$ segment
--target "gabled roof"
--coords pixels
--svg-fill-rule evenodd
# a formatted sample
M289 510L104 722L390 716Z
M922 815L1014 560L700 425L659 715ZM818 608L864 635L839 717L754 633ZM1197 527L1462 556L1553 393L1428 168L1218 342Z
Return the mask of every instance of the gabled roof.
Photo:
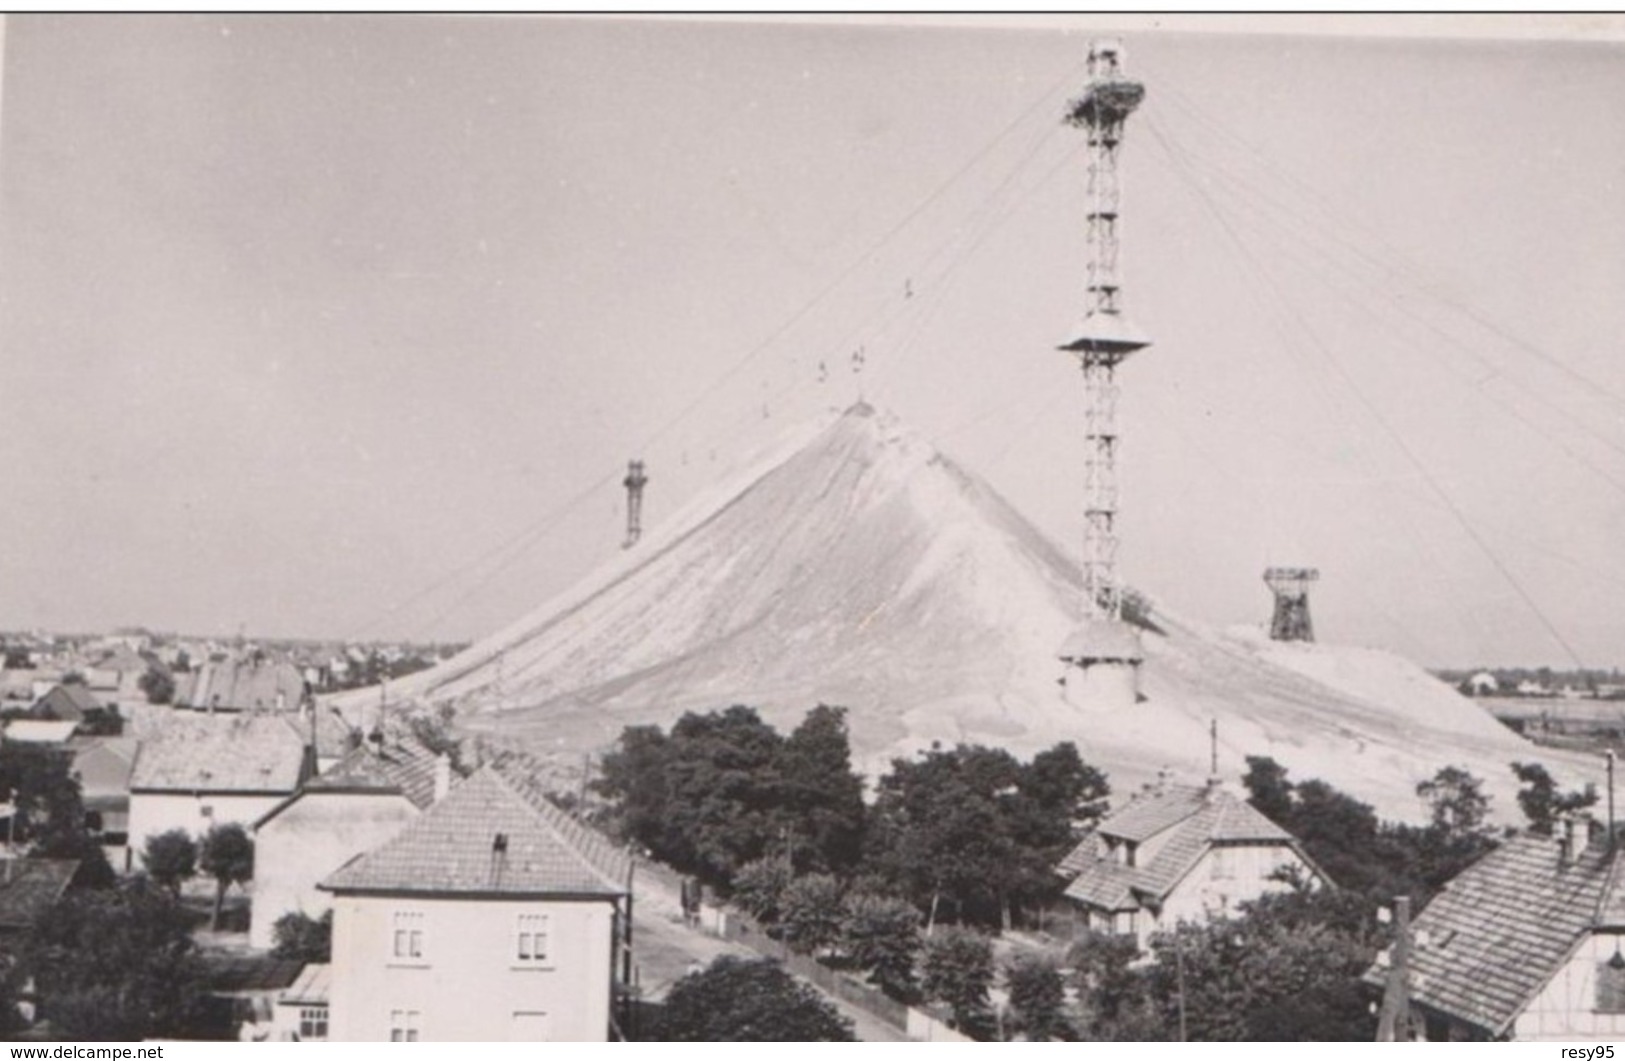
M301 789L260 817L253 825L258 830L309 793L387 795L400 795L421 811L433 803L438 756L414 737L405 735L380 749L365 744L352 750L341 760L325 771L307 780Z
M507 897L534 896L611 897L625 893L629 859L611 841L570 818L566 813L532 791L522 791L489 765L474 773L392 839L372 851L356 857L328 877L319 887L334 892L374 892Z
M305 749L303 740L286 718L275 715L215 715L172 712L165 719L161 731L141 741L131 776L131 791L172 791L226 793L290 793L298 786L304 770Z
M1567 960L1578 943L1597 925L1599 914L1609 909L1610 860L1603 842L1583 851L1565 867L1560 861L1557 839L1526 833L1509 840L1455 877L1413 922L1410 998L1500 1036ZM1382 985L1387 969L1376 965L1364 976L1368 983Z
M133 766L140 744L135 737L120 736L116 737L75 737L68 745L74 756L72 769L79 778L84 798L88 801L94 798L112 795L128 796Z
M0 861L0 929L14 930L27 928L56 902L71 882L80 864L74 860L13 858Z
M311 779L305 787L312 791L387 791L400 793L421 810L433 803L437 755L414 737L404 735L378 748L363 743L327 770Z
M85 685L73 684L58 684L49 690L37 700L30 711L39 714L47 714L57 719L76 722L84 721L86 714L105 710L104 706Z
M305 690L304 675L295 667L283 661L240 659L201 663L188 675L178 676L175 703L200 709L213 708L236 711L292 711L298 706Z
M203 958L203 980L205 990L211 994L237 996L264 994L274 991L280 992L294 984L303 971L303 965L296 960L280 959L265 954L220 954L204 953Z
M1214 839L1237 841L1287 841L1291 836L1245 801L1222 789L1217 790L1210 801L1208 788L1188 786L1169 786L1163 790L1140 797L1100 822L1097 830L1103 834L1134 842L1143 842L1209 808L1218 807L1222 813L1210 822Z
M279 997L278 1004L300 1006L327 1005L330 999L331 985L331 965L326 963L312 963L304 966L297 978Z
M1058 868L1064 874L1075 874L1065 893L1070 898L1104 910L1129 910L1139 908L1142 899L1160 904L1210 847L1229 845L1275 845L1288 847L1312 865L1293 837L1245 801L1221 789L1177 787L1139 798L1105 820L1064 858ZM1101 836L1138 845L1157 837L1164 837L1154 856L1134 868L1117 862L1099 853Z

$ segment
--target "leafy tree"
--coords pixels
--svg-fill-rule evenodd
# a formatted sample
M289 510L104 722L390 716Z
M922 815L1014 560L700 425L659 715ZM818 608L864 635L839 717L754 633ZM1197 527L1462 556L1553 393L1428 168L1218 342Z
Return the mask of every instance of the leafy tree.
M670 989L662 1017L663 1041L696 1042L855 1042L851 1023L814 989L791 976L771 959L745 959L726 955L715 960L707 969L684 977Z
M1019 1025L1029 1039L1041 1041L1050 1040L1072 1040L1076 1034L1064 1016L1065 989L1063 977L1053 960L1046 957L1028 957L1017 958L1006 968L1006 979L1011 1007Z
M946 750L935 747L915 758L893 760L892 770L881 779L867 839L870 867L929 913L928 923L934 923L944 902L958 919L986 925L1012 925L1016 908L1052 900L1061 884L1052 867L1076 841L1076 826L1100 814L1106 793L1105 777L1082 763L1073 745L1061 744L1024 765L1004 750L971 745Z
M781 855L761 858L745 865L734 877L732 901L761 924L769 925L777 923L781 916L785 894L794 879L791 865L788 859Z
M1242 781L1249 794L1249 802L1264 815L1277 824L1287 828L1292 816L1293 785L1287 781L1288 770L1272 758L1263 756L1247 756L1246 761L1248 769Z
M1381 945L1374 918L1358 912L1359 900L1322 891L1271 895L1243 906L1239 915L1198 925L1185 923L1152 939L1153 964L1145 972L1150 996L1168 1028L1179 1028L1181 1015L1189 1039L1196 1041L1371 1041L1376 1027L1360 977Z
M975 1038L986 1038L992 1033L993 1017L989 994L994 978L994 968L991 944L985 936L968 929L950 927L926 939L921 971L922 990L926 998L946 1003L952 1012L952 1027Z
M330 962L333 915L330 909L319 918L314 918L297 911L291 911L279 917L273 926L274 941L273 956L279 959L293 960L308 964Z
M844 708L820 704L809 713L785 741L778 757L779 785L778 802L785 812L793 841L793 857L798 867L836 871L848 870L859 860L865 815L862 778L853 770Z
M743 866L767 855L783 853L800 871L847 871L860 854L864 817L861 779L852 769L843 709L820 705L785 739L750 708L737 705L721 712L684 714L667 735L656 727L627 727L613 751L606 756L594 789L609 800L622 834L646 846L658 858L725 891Z
M1432 825L1448 834L1463 834L1480 832L1485 825L1490 799L1482 790L1482 782L1466 770L1456 766L1448 766L1441 769L1430 779L1419 784L1416 789L1417 795L1426 801L1431 809Z
M176 683L167 670L156 666L150 666L138 681L138 687L146 696L149 703L161 705L171 703L176 691Z
M148 837L141 857L144 868L154 882L166 888L177 897L184 882L197 874L198 846L192 836L179 828Z
M802 953L818 953L834 945L841 938L845 911L842 901L842 887L835 878L826 874L812 874L795 879L784 891L781 917L784 939L793 948Z
M109 888L116 878L99 844L88 832L80 782L71 772L71 756L48 745L11 742L0 744L0 802L14 805L14 834L16 842L27 845L28 857L76 860L81 864L76 879L81 887Z
M913 1002L919 998L915 964L922 942L919 932L920 914L912 904L897 898L866 893L848 896L842 942L849 961L858 968L868 971L870 980L889 996L900 1001Z
M211 931L218 930L225 895L230 885L245 883L253 877L254 845L242 826L234 822L212 826L204 838L199 860L202 871L215 879L218 887L210 921Z
M1482 824L1487 801L1476 778L1457 768L1446 768L1417 788L1420 794L1435 801L1435 821L1424 827L1380 821L1372 808L1318 779L1289 783L1285 769L1270 758L1249 758L1248 786L1254 806L1270 808L1270 817L1299 839L1312 860L1337 884L1373 899L1387 900L1397 894L1408 894L1422 902L1493 846L1494 840Z
M43 1013L62 1034L80 1040L138 1041L150 1037L188 1038L199 1017L201 967L190 934L191 918L171 894L140 877L112 890L73 890L37 921L23 945L23 963L37 981Z
M597 790L616 803L626 835L646 845L657 858L725 889L741 866L768 853L775 843L782 844L789 834L778 811L779 778L775 761L784 740L751 709L737 705L722 712L683 715L667 738L656 727L629 727L615 750L605 757Z
M1165 1038L1145 980L1133 963L1140 957L1136 937L1089 931L1080 936L1068 952L1067 963L1073 970L1073 984L1079 1000L1079 1031L1084 1038L1103 1041L1143 1041Z
M1533 832L1552 836L1557 821L1561 816L1594 805L1599 797L1594 785L1588 783L1585 789L1560 792L1554 779L1542 764L1514 762L1510 767L1522 786L1516 798Z

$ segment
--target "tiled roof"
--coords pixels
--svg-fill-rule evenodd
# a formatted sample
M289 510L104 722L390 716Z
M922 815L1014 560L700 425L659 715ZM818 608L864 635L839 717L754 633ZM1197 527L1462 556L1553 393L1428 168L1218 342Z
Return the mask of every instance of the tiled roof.
M15 859L0 860L0 929L26 929L57 900L70 883L79 865L75 860Z
M326 963L313 963L304 966L297 978L279 997L278 1002L283 1005L325 1005L329 1003L331 988L331 966Z
M1559 969L1578 942L1594 927L1599 909L1603 908L1610 867L1605 844L1599 843L1579 854L1567 867L1560 864L1558 840L1527 833L1510 840L1459 874L1413 921L1410 991L1413 1000L1500 1035ZM1367 971L1366 981L1381 986L1387 970L1379 966Z
M175 699L176 703L202 709L213 707L226 710L290 710L297 708L306 686L301 672L289 663L268 660L257 663L250 659L203 663L178 683Z
M60 720L78 722L83 721L87 714L104 710L103 705L86 686L75 683L56 685L45 693L33 706L32 713L49 715Z
M1182 787L1140 798L1107 818L1063 859L1057 870L1073 877L1065 893L1068 897L1104 910L1135 909L1141 897L1160 903L1211 846L1231 844L1271 844L1298 848L1294 839L1248 803L1223 790ZM1101 835L1137 844L1167 834L1151 860L1133 868L1116 862L1100 852Z
M421 810L433 803L437 755L418 740L409 736L404 736L379 748L365 744L353 750L337 763L308 782L306 788L313 791L338 791L371 790L399 792Z
M287 718L278 715L236 714L219 715L171 712L158 733L141 740L130 781L132 791L180 791L290 793L299 785L304 765L304 741Z
M226 995L260 994L286 989L296 981L303 969L302 963L294 960L275 958L267 955L205 954L203 958L205 990L213 994Z
M389 841L341 867L320 885L335 892L369 891L499 895L619 895L625 892L628 859L610 840L578 823L547 800L506 780L494 767L483 767Z
M110 795L128 796L133 765L138 749L138 741L132 737L77 737L68 743L74 756L72 770L79 778L85 800Z
M1170 786L1164 790L1135 799L1119 811L1106 817L1097 827L1101 833L1135 842L1142 842L1187 819L1209 805L1208 789L1188 786ZM1215 839L1238 840L1288 840L1290 835L1246 802L1220 789L1214 802L1226 808L1223 817L1214 823Z

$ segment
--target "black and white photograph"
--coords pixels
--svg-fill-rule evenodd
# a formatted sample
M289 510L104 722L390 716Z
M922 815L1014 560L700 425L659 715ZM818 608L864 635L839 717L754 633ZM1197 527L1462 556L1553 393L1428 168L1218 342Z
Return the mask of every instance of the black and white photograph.
M1616 760L1625 736L1625 15L1461 14L34 14L0 17L0 1039L35 1042L1449 1042L1625 1040L1625 830L1616 821Z

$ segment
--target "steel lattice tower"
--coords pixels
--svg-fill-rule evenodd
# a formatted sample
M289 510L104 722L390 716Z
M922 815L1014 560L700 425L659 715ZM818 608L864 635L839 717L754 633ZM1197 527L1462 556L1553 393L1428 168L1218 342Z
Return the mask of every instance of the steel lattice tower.
M622 483L627 492L627 529L622 548L629 549L637 543L641 536L641 513L643 489L648 480L644 470L644 463L640 460L631 460L628 465L628 473Z
M1274 594L1275 601L1270 633L1271 639L1279 641L1315 641L1309 606L1309 585L1320 577L1318 570L1313 568L1270 567L1265 570L1263 578Z
M1086 132L1088 139L1087 195L1087 278L1084 319L1061 348L1078 354L1085 382L1085 516L1083 568L1087 615L1096 621L1119 622L1122 614L1122 595L1116 572L1118 487L1116 469L1118 385L1115 376L1117 365L1131 353L1151 343L1122 313L1119 262L1119 229L1121 186L1118 165L1126 119L1145 97L1144 85L1122 76L1122 45L1113 39L1092 42L1087 65L1090 80L1082 95L1070 104L1066 121Z

